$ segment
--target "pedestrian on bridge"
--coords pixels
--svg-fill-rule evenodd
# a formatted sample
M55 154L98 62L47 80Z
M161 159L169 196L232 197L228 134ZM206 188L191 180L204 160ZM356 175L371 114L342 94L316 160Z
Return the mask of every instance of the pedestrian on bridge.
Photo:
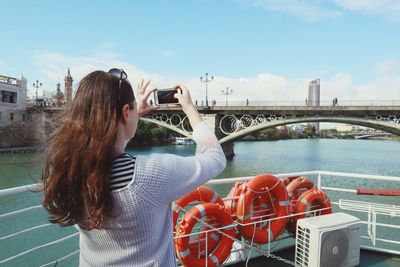
M338 98L335 97L333 100L333 106L338 106Z

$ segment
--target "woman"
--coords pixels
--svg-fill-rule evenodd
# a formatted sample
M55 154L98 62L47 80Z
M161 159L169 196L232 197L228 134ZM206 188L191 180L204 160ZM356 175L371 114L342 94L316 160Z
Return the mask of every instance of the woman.
M50 141L47 151L43 176L44 192L43 206L51 213L50 221L65 226L77 224L80 232L80 266L176 266L173 243L171 203L220 173L226 165L226 160L216 137L202 120L199 114L193 105L187 88L181 84L174 87L182 89L175 96L189 120L193 129L193 138L197 144L196 156L184 157L168 154L154 154L147 156L133 156L124 152L127 142L135 136L138 118L156 108L147 104L147 100L154 90L147 89L149 82L139 84L136 101L130 84L124 71L120 69L112 69L108 73L101 71L92 72L81 80L75 97L67 113L64 121Z

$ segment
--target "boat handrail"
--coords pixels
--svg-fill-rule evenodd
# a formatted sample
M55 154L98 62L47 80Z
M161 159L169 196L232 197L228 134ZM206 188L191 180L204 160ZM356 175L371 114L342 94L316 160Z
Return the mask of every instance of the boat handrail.
M400 182L400 177L392 176L375 175L355 173L338 172L326 171L301 171L303 172L281 173L275 174L273 175L279 178L282 178L294 176L319 175L346 177L365 179L381 180L390 181L395 181ZM36 191L41 189L41 183L32 184L16 187L4 189L0 189L0 197L17 193L25 192L30 191ZM210 180L204 185L218 185L231 184L237 182L244 181L248 181L255 176L245 176L243 177L223 178Z
M358 201L344 199L340 199L339 202L339 207L344 210L348 210L350 211L354 210L364 212L369 212L371 209L377 212L394 217L395 216L400 216L400 206L396 205L386 204L381 204L372 202Z

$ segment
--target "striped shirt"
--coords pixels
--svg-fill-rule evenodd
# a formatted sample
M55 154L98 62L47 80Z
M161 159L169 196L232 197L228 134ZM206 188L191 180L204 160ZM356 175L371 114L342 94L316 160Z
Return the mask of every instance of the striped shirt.
M124 154L119 155L114 161L112 168L112 170L110 180L110 186L111 190L115 190L120 189L128 185L131 180L132 180L134 172L136 158L131 155L127 153L122 153Z

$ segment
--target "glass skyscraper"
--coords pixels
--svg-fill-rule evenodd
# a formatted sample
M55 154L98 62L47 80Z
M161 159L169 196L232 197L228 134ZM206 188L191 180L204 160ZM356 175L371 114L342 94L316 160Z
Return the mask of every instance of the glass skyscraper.
M316 79L309 82L308 95L307 102L307 106L311 106L315 107L320 106L320 79ZM307 124L309 128L315 127L316 132L320 131L319 130L319 122L311 122Z

